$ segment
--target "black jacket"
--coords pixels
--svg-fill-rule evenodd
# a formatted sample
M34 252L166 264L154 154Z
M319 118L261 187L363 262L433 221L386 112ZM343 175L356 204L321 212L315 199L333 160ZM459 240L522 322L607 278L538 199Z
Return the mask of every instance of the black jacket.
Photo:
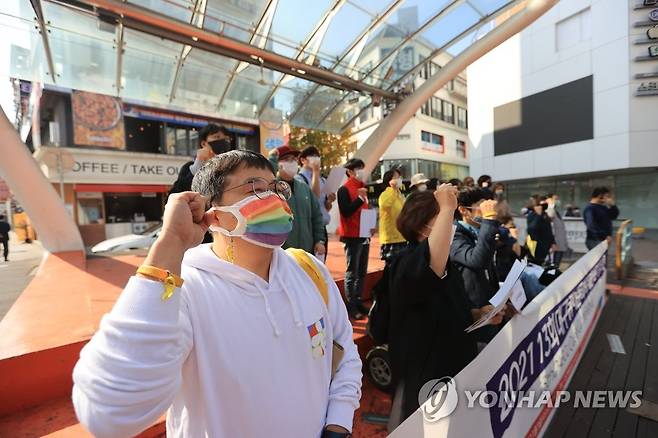
M454 377L458 373L477 355L477 348L474 336L463 331L472 324L471 305L464 292L459 273L449 261L447 268L448 275L444 279L440 279L429 266L430 255L428 241L418 244L410 244L406 249L393 259L390 269L391 324L389 330L389 349L391 356L393 374L396 384L403 383L404 387L401 417L402 421L419 408L418 397L420 389L427 381L448 376Z
M177 179L174 183L170 190L168 195L187 191L191 191L192 181L194 176L189 168L194 164L194 161L190 161L184 164L181 168ZM209 231L205 233L204 238L202 243L209 243L213 242L212 234Z
M194 163L194 161L190 161L182 166L179 172L178 178L177 178L169 192L169 196L174 193L178 193L187 191L191 191L192 182L194 175L191 173L190 168Z
M530 237L537 242L534 257L528 257L534 262L542 266L549 252L551 245L555 243L554 235L552 231L551 220L546 214L538 215L532 210L528 212L527 221L527 232Z
M499 225L498 221L483 219L477 236L458 222L450 252L450 257L461 276L464 290L476 309L488 304L489 299L493 296L498 289L498 278L494 264L494 256L496 248L495 236L498 232Z
M2 221L0 221L0 241L7 240L9 239L9 233L11 228L8 222Z

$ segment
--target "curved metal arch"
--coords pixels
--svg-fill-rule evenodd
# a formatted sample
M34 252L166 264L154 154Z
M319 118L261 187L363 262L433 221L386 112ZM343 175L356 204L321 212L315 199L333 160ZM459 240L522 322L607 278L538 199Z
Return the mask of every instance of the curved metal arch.
M508 39L528 26L556 4L560 0L528 0L524 9L507 19L450 61L436 74L431 77L412 94L402 101L392 113L380 123L361 148L357 150L355 156L364 160L366 174L370 173L378 163L380 157L385 153L397 134L423 103L427 101L438 90L472 63Z
M393 83L388 89L392 90L406 78L413 74L418 70L429 60L434 58L476 29L489 22L505 12L516 6L524 0L511 0L511 1L490 14L482 16L480 20L466 29L462 32L440 47L432 51L430 55L429 55ZM335 103L316 124L314 127L316 129L323 124L347 97L348 96L344 96Z

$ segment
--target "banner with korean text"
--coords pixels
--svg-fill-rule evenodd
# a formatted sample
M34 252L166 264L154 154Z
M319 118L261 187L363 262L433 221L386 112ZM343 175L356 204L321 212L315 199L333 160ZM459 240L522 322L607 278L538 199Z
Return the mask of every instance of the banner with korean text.
M447 376L423 387L430 391L432 386L439 389L428 393L431 397L419 409L393 432L392 437L540 437L560 403L569 395L565 391L589 341L605 302L607 244L603 242L580 259L543 291L518 314L513 317L475 359L456 376Z

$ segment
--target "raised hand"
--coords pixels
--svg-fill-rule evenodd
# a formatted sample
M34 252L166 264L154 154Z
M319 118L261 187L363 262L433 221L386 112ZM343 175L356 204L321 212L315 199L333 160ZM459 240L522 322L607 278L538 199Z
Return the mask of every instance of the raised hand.
M450 184L444 183L439 186L434 193L435 198L441 210L448 210L452 212L457 208L458 202L457 203L458 188Z
M488 219L497 219L497 201L493 200L484 200L480 205L480 210L483 218Z
M204 235L208 228L209 220L212 215L206 215L207 205L207 198L195 192L183 192L170 195L166 205L163 217L163 227L158 239L167 240L173 242L179 242L181 247L185 250L195 246L202 242Z

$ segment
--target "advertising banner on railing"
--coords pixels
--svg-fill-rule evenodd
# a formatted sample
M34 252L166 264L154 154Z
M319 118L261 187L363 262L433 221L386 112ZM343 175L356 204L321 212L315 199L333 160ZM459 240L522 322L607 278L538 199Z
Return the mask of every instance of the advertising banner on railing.
M393 432L392 437L538 437L545 429L559 404L574 403L584 405L591 402L592 393L569 394L566 389L595 327L605 302L607 244L604 242L586 254L529 303L522 312L514 316L474 360L456 376L448 376L428 382L421 390L420 399L427 400L419 409Z

